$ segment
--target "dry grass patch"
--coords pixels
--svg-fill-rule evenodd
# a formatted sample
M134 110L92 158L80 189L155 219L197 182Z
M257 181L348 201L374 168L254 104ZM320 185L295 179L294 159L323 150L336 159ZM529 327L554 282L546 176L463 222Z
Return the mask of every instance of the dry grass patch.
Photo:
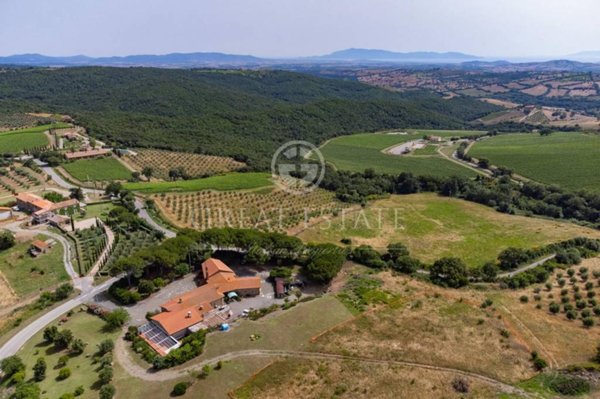
M510 382L515 382L534 375L530 360L530 348L518 334L505 334L514 328L491 309L482 309L480 305L486 297L480 292L463 290L459 291L446 290L403 277L395 277L383 272L380 276L384 279L384 289L401 296L394 303L366 312L352 321L339 326L316 340L315 347L317 351L385 360L411 361L473 372Z
M557 273L563 273L567 282L564 288L569 290L570 304L575 305L573 297L573 285L569 282L569 278L564 270L558 270L548 281L554 284L550 291L543 285L532 286L522 290L512 291L503 291L494 296L494 301L499 305L498 310L503 312L501 305L505 306L512 315L507 315L508 318L517 318L541 343L557 362L561 368L571 364L586 362L595 354L596 347L600 341L600 317L591 312L596 325L589 329L583 327L580 314L576 320L570 320L566 317L561 300L561 288L557 283ZM588 267L590 276L590 281L594 283L596 292L600 293L597 279L591 276L593 271L600 271L600 258L587 259L578 267L573 268L578 271L583 267ZM549 310L549 304L553 301L561 305L560 313L553 315ZM574 285L579 286L583 299L587 300L583 282L579 282ZM541 301L534 300L536 287L540 289ZM522 303L520 298L525 295L530 299L527 303ZM541 304L541 309L536 308L537 303ZM600 302L600 297L595 299ZM552 294L552 298L547 297Z
M453 373L417 369L391 365L378 365L353 361L330 362L288 359L276 362L232 392L231 396L241 399L251 398L274 399L282 397L283 392L286 397L319 398L343 397L360 398L472 398L494 397L497 392L494 388L477 381L468 380L469 394L458 394L451 385L456 377Z
M17 299L17 296L10 286L4 275L0 271L0 309L7 307L15 303Z

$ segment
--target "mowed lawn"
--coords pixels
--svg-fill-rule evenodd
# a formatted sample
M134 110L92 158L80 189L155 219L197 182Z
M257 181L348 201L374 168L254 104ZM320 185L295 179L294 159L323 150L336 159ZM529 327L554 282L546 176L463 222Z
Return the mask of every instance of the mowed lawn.
M594 191L600 191L600 176L597 172L600 158L600 135L571 132L555 132L548 136L541 136L537 134L512 134L502 135L480 141L475 144L469 152L472 157L489 159L493 165L508 167L518 174L542 183L555 184L568 189L586 189Z
M10 249L0 252L0 270L7 280L17 296L22 297L26 295L43 291L59 283L69 281L69 276L64 268L63 257L63 248L61 244L57 242L47 253L34 258L27 253L32 241L27 241L19 243ZM35 239L44 240L48 239L48 237L40 235Z
M111 333L106 333L103 329L105 322L98 317L76 310L74 315L69 317L67 322L60 325L56 321L50 324L58 326L59 331L66 329L72 330L74 338L81 338L87 345L83 354L76 356L70 356L66 366L71 370L71 375L67 380L58 381L57 378L60 368L56 367L58 360L61 356L70 354L67 350L57 352L52 345L46 344L43 339L43 331L38 332L18 353L26 365L27 377L31 377L33 373L32 368L38 357L44 357L47 364L46 378L39 383L43 398L58 398L65 393L73 393L77 387L84 386L85 392L79 398L98 398L98 391L102 385L98 380L98 370L99 365L94 363L92 356L97 350L97 344L106 339L117 340L121 330Z
M131 178L132 174L127 168L116 159L111 157L81 160L65 163L62 166L68 173L78 180L83 181L102 181L125 180Z
M0 132L0 153L19 153L23 151L48 146L49 142L48 137L43 133L47 130L53 127L60 127L63 125L45 125L36 127L12 131Z
M473 171L447 160L434 152L426 151L428 156L400 155L395 155L384 153L386 149L409 141L421 139L423 135L436 133L441 136L460 136L462 132L434 131L419 131L404 135L389 133L370 133L339 137L331 140L321 147L321 151L326 161L334 165L337 169L362 172L369 167L380 173L399 174L403 172L410 172L416 175L445 176L457 175L462 176L475 176Z
M503 214L485 206L457 199L438 196L434 194L416 194L404 196L392 196L388 199L371 202L365 210L347 211L332 219L331 223L325 221L302 232L299 236L304 242L329 242L339 244L342 238L350 238L353 245L368 244L383 252L390 242L403 242L408 246L412 254L421 260L430 263L442 257L453 256L462 258L470 267L478 267L489 261L495 260L500 252L507 247L530 248L580 236L600 237L600 232L568 223Z
M271 180L271 175L266 173L232 173L221 175L198 179L171 181L147 182L127 183L123 186L129 190L148 194L166 192L183 192L190 191L211 190L226 191L252 189L271 186L273 184Z

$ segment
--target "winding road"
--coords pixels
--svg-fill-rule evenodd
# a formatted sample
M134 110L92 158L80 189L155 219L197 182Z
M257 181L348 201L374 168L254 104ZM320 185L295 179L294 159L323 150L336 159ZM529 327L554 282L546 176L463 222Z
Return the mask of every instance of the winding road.
M30 323L18 332L0 348L0 359L16 354L23 345L37 333L54 320L74 308L88 302L98 295L105 291L112 284L119 278L115 277L105 282L101 285L94 287L86 293L82 293L78 296L49 311Z
M135 202L135 206L138 211L138 216L143 219L153 228L158 231L162 232L166 238L172 238L176 236L176 232L168 229L158 224L150 215L146 209L141 198L136 197Z

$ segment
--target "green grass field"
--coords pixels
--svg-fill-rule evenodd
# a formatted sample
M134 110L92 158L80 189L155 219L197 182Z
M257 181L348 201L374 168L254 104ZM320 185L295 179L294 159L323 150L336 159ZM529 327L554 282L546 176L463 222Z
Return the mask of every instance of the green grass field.
M586 189L594 191L600 191L600 175L596 172L600 158L600 135L579 133L561 133L557 132L547 136L541 136L537 134L510 134L497 136L476 143L468 153L474 157L489 159L493 165L508 167L518 174L542 183L551 184L556 184L568 189Z
M122 164L117 159L110 157L94 159L81 160L65 163L61 166L72 176L81 181L101 181L124 180L131 178L131 172Z
M25 129L3 132L0 133L0 153L19 153L26 150L49 146L49 141L44 132L53 127L64 127L69 125L61 124L55 124L53 125L44 125Z
M252 189L271 186L273 184L270 179L272 175L265 173L230 173L230 174L214 176L202 179L182 180L167 182L149 182L127 183L123 186L129 190L144 193L179 192L207 190L213 190L224 191Z
M19 243L10 249L0 252L0 270L7 279L11 287L19 297L45 290L61 282L69 281L69 277L64 267L63 260L63 249L61 243L56 243L46 254L42 254L36 258L29 255L28 250L32 241L25 241L27 242ZM48 237L41 235L35 239L46 240Z
M419 139L426 135L433 134L445 137L474 134L474 132L442 131L433 131L423 130L421 131L413 131L407 135L381 133L375 134L360 134L335 138L324 145L321 150L326 161L334 165L337 169L361 172L368 168L383 173L398 174L402 172L410 172L417 175L446 176L456 175L465 176L474 176L475 172L449 161L439 155L431 148L425 147L419 155L431 155L427 157L407 155L393 155L382 152L391 147L410 141Z
M105 202L101 203L90 204L85 207L85 213L83 216L78 213L76 215L76 219L80 220L92 218L99 218L105 221L108 214L114 207L114 204L111 202Z
M66 323L58 326L59 330L70 329L74 337L82 339L87 345L83 354L76 356L70 356L66 366L71 370L72 374L68 379L61 381L56 380L60 368L55 367L60 356L68 354L68 350L56 352L52 346L44 343L41 331L31 339L25 345L18 353L26 365L27 377L31 377L33 373L32 368L38 357L44 357L47 364L46 378L39 383L43 398L57 398L66 393L73 393L78 386L83 386L86 392L79 398L97 398L99 388L97 368L99 364L94 364L91 355L97 351L97 344L106 339L116 340L121 331L107 333L103 330L104 322L98 317L77 311ZM52 325L59 325L55 321Z
M418 156L428 156L437 155L437 152L439 147L434 145L428 145L423 148L414 150L411 155Z
M366 210L350 212L338 216L331 221L316 225L300 233L299 237L306 242L330 242L338 244L342 238L351 238L353 245L368 244L383 252L390 242L403 242L408 246L413 255L425 262L432 262L442 257L455 256L462 258L470 267L478 267L489 261L495 260L500 252L509 246L516 247L529 248L580 236L600 237L600 232L572 224L520 216L513 216L499 213L487 207L466 201L438 196L434 194L416 194L404 196L393 196L388 199L371 202Z

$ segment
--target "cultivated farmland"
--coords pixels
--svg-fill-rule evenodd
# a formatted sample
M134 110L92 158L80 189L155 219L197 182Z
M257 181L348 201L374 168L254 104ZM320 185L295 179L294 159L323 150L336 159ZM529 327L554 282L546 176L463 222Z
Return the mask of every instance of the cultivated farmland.
M64 163L62 166L68 173L76 179L83 182L90 181L102 181L125 180L131 178L131 172L122 164L117 159L110 157L103 158L78 160L71 162Z
M53 125L44 125L39 127L10 131L0 133L0 153L8 153L17 154L24 151L45 148L49 145L49 138L43 133L53 127Z
M37 188L45 182L45 177L39 173L27 168L16 166L12 166L7 168L0 168L0 197L10 196L18 192L27 191Z
M140 192L145 194L169 192L184 192L204 190L217 190L221 191L253 189L270 186L274 183L270 180L271 175L264 173L230 173L230 174L215 176L199 179L171 181L165 182L148 182L127 183L123 186L128 190Z
M231 158L190 153L169 151L150 149L135 149L136 155L127 155L123 158L136 169L141 172L146 167L152 168L154 177L158 177L167 180L170 169L181 168L189 177L200 177L233 171L241 168L246 165Z
M420 139L425 135L433 134L446 137L470 135L475 132L449 131L428 131L424 130L411 132L405 135L394 133L360 134L335 138L325 144L321 150L326 161L334 165L337 169L361 172L370 167L377 172L399 174L403 172L410 172L416 175L447 176L457 175L462 176L475 176L473 171L449 161L427 147L417 154L401 155L394 155L383 152L388 148L411 141Z
M481 205L457 199L442 197L432 194L417 194L404 196L393 196L388 199L371 202L365 210L348 212L320 225L316 225L300 233L299 237L307 242L326 242L339 243L342 238L350 238L355 245L368 244L381 251L391 242L404 242L416 257L425 262L432 262L442 257L453 256L462 258L471 267L478 267L489 261L493 261L504 248L511 247L529 248L581 236L600 237L600 232L568 223L503 214Z
M116 240L112 248L110 256L102 266L101 271L103 273L108 270L120 259L126 258L136 251L155 244L157 240L154 235L143 230L132 232L121 232L116 235Z
M584 189L600 191L600 175L596 173L600 156L600 135L580 133L557 133L546 136L542 136L535 134L512 134L502 135L480 141L475 144L469 152L473 157L489 159L493 165L508 167L518 174L542 183L559 185L565 188L577 190Z
M302 223L307 219L336 213L346 205L335 200L334 194L323 190L317 190L302 196L291 194L278 189L267 188L259 191L229 191L225 192L213 191L203 191L185 194L160 194L152 197L163 214L171 223L180 227L190 227L202 230L213 227L226 227L249 228L254 227L269 230L286 230L294 227Z

